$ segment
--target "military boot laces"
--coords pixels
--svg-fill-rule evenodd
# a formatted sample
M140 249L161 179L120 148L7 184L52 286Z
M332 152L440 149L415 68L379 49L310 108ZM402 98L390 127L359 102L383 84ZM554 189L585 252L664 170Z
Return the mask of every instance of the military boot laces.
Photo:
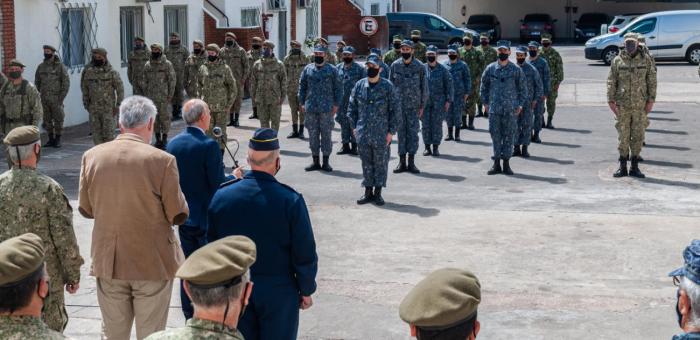
M385 203L385 202L382 196L382 187L380 186L376 186L374 190L374 201L375 205L379 206L383 206Z
M358 205L363 205L371 202L374 201L374 195L373 197L372 187L365 187L365 190L364 194L357 202Z
M500 160L499 159L495 159L497 160L494 160L494 163L490 170L486 173L489 175L493 175L500 174L502 173L502 169L500 164Z
M613 174L613 177L618 178L624 177L628 176L627 163L626 157L625 159L621 157L619 160L619 167L617 171Z
M639 158L637 157L632 157L631 163L631 167L629 172L629 176L639 178L645 178L645 176L641 171L639 168L638 164L639 162Z

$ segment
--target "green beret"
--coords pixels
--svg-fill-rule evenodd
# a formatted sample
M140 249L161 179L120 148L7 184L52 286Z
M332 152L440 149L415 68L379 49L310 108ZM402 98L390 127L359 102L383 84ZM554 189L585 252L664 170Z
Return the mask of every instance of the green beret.
M197 44L203 47L205 46L202 40L196 39L197 40L193 40L193 44Z
M206 45L206 50L209 51L214 51L218 53L220 52L220 48L217 44L213 43Z
M251 265L255 262L256 256L256 247L254 242L245 236L230 236L211 243L197 250L188 257L176 273L177 277L192 284L211 288L220 286L237 284L236 280L246 273Z
M624 35L624 39L625 41L630 40L638 41L638 34L633 32L629 32Z
M43 45L43 49L48 49L54 52L56 52L56 48L50 45Z
M44 251L43 242L40 237L32 233L27 233L16 237L8 239L0 243L0 287L4 287L11 286L26 278L38 270L44 262Z
M9 67L16 66L24 68L25 66L22 62L16 59L12 59L8 65Z
M106 57L107 53L106 49L102 48L96 48L92 49L92 51L93 54L98 54L104 56L102 57Z
M266 48L274 49L275 47L275 46L273 42L269 40L265 40L263 44L263 46L268 47Z
M469 271L449 268L445 268L433 272L415 286L402 301L399 308L399 315L403 321L420 328L437 330L452 327L473 317L481 300L479 279Z
M393 38L393 42L401 42L403 41L403 37L400 35L394 35Z
M145 39L144 38L140 36L136 36L134 39L134 41L138 41L145 42Z
M6 145L13 146L20 146L27 145L31 144L40 140L40 136L39 129L35 126L28 125L26 126L22 126L12 129L5 137L3 141Z
M150 49L152 50L155 49L159 49L162 53L163 49L163 46L159 43L154 43L150 45Z
M237 35L236 37L235 33L231 32L227 32L225 35L226 37L230 37L234 39L237 39Z
M421 35L421 31L419 30L412 30L411 33L411 37L420 37Z
M171 32L170 35L171 38L175 37L178 38L181 36L176 32Z
M551 43L552 35L548 33L543 33L541 36L541 41L550 41Z

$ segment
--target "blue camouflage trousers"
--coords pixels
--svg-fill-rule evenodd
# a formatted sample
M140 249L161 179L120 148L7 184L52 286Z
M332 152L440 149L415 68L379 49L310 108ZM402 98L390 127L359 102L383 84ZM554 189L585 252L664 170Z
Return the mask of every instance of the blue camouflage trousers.
M453 127L460 128L461 126L461 118L465 107L465 103L462 95L454 101L451 104L446 116L445 120L449 129Z
M349 119L345 113L347 112L347 104L341 108L336 116L335 120L339 123L341 132L341 141L343 144L352 143L357 143L354 135L352 132L352 127Z
M544 120L545 105L544 101L540 98L541 99L537 99L537 104L534 110L534 116L533 127L534 131L538 132L542 130L542 127Z
M319 156L319 151L325 156L330 156L332 149L332 141L331 137L334 124L334 120L333 116L330 112L326 113L309 113L307 112L304 118L304 122L309 134L309 146L313 156Z
M418 149L419 140L418 131L419 129L418 108L402 108L402 116L399 120L397 135L398 135L398 151L399 155L411 154L415 154Z
M533 110L530 105L525 105L521 114L517 118L517 126L515 130L514 145L529 145L531 141L533 126L534 117L533 116Z
M384 145L362 144L358 144L358 150L362 165L363 178L362 185L364 187L386 187L388 168L388 162L390 154L390 147Z
M422 126L421 130L424 144L429 144L438 145L441 143L443 134L442 125L446 115L443 105L428 105L424 111L424 113L421 119Z
M514 147L514 139L516 127L517 126L515 113L511 112L505 112L501 111L497 112L493 112L489 106L489 131L492 139L493 147L493 160L505 159L509 159L512 155Z

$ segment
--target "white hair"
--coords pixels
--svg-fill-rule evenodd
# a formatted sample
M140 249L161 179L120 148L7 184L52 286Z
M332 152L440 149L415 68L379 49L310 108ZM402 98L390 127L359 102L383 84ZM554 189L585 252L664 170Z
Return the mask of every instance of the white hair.
M21 161L28 159L34 152L34 146L40 144L40 140L35 142L27 145L17 146L8 146L8 151L10 158L11 162L15 163L19 163Z
M130 129L142 126L148 123L149 119L154 119L157 113L157 109L152 100L141 96L132 96L123 100L119 108L120 115L119 118L119 123L122 128Z
M200 120L204 112L208 110L208 105L203 101L199 99L192 99L187 101L184 105L183 110L183 118L188 125L193 125Z
M684 276L680 279L680 288L685 291L690 301L690 305L691 311L688 322L690 326L695 327L700 327L700 286L691 280Z

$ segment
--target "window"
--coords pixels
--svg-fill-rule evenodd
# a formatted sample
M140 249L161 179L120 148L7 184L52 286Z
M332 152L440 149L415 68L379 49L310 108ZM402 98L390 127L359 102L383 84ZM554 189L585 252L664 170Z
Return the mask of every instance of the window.
M306 10L306 32L307 38L315 39L319 34L318 23L319 7L318 0L308 0L310 5Z
M60 23L61 45L59 49L63 62L71 71L82 67L90 60L91 50L97 46L95 33L97 25L94 12L94 8L92 4L80 5L63 5L66 7L59 7Z
M285 8L285 0L267 0L268 8L268 9L273 10L281 10Z
M372 4L371 5L371 11L370 9L371 14L369 15L374 16L379 16L380 14L380 12L379 3L374 3Z
M260 18L261 16L260 11L261 11L259 7L253 7L249 8L241 8L241 27L255 27L260 26Z
M447 26L442 21L437 18L433 17L427 17L426 20L428 21L428 25L431 29L436 30L446 30Z
M171 32L177 32L180 36L180 40L186 44L188 40L187 33L187 6L165 6L164 9L165 18L164 25L164 40L166 44L169 42L169 36Z
M629 31L641 34L646 34L651 32L654 31L656 24L656 18L648 18L650 19L641 20L635 23L630 25L630 28L626 31Z
M129 53L133 51L134 38L138 36L143 37L144 33L143 26L143 11L142 7L120 7L120 42L121 58L122 64L127 64Z

